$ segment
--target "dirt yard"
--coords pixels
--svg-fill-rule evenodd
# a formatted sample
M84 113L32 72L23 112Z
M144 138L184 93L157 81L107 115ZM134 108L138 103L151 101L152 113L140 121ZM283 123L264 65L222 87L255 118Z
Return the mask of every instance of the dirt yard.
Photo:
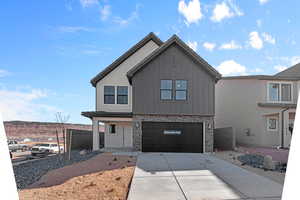
M26 189L19 191L19 196L21 200L97 200L126 200L129 187L134 171L136 161L136 157L119 155L113 155L107 153L96 156L86 161L55 170L49 172L38 181L30 186Z

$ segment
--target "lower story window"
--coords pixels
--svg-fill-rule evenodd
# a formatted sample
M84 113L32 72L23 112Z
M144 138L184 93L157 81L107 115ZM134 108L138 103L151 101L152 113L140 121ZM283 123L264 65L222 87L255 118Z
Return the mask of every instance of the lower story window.
M268 131L277 131L278 129L278 118L274 117L268 117L267 120L267 127Z
M109 127L109 133L111 134L115 134L116 132L116 125L114 124L110 124Z

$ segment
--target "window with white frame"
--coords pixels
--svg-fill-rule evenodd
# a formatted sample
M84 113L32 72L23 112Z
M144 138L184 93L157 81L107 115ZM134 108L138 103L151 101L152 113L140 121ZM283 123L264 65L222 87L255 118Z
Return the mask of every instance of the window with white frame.
M267 117L267 130L270 131L277 131L278 129L278 118L276 117Z
M270 82L272 83L268 83L268 101L271 102L279 102L277 103L291 102L292 100L292 83L280 83Z

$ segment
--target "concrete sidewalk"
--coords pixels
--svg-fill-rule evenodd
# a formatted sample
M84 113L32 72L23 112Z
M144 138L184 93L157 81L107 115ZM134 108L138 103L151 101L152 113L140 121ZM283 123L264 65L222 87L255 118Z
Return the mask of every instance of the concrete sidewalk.
M254 200L280 200L282 189L282 185L238 167L227 162L211 156L203 154L183 153L145 153L139 155L128 198L128 200L160 200L164 199L169 200L236 200L242 199Z

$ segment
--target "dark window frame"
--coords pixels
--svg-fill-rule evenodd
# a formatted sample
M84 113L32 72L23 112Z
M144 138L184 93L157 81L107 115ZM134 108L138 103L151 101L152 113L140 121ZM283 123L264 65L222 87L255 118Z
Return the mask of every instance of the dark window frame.
M103 89L104 91L103 90L104 96L103 95L104 99L104 102L102 103L107 104L115 104L116 102L115 95L116 97L115 92L116 94L115 87L116 86L105 85ZM110 87L114 88L114 93L112 94L106 94L105 89L106 87ZM106 102L106 97L113 97L113 103L109 102Z
M173 80L169 79L161 79L160 82L160 100L163 101L172 101L174 99L173 96L173 91L174 87L173 84ZM162 89L162 81L171 81L171 89ZM171 92L171 98L169 99L163 99L162 96L162 92L165 91Z
M174 90L175 88L174 99L177 101L187 101L188 97L188 81L183 79L178 79L176 80L175 81L175 85ZM176 81L185 81L186 83L186 88L184 89L177 89L176 86L176 84L177 86ZM177 97L176 93L177 95L177 91L184 91L185 93L185 99L179 99L175 98Z
M109 133L112 134L116 134L116 124L109 124Z
M117 104L124 105L128 105L128 95L129 91L128 90L128 86L117 86ZM124 94L119 94L119 88L126 88L127 90L127 94L126 95ZM121 103L119 99L119 97L126 97L126 103Z

